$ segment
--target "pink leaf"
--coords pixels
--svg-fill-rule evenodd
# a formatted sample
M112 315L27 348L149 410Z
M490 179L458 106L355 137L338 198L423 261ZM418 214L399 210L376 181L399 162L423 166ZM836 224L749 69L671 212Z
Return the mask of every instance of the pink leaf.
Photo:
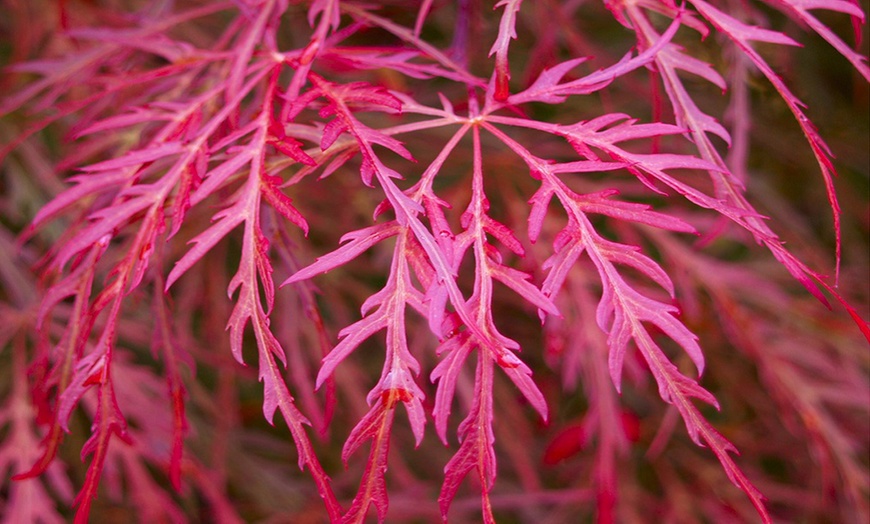
M520 271L505 266L497 265L490 268L493 277L509 287L522 297L540 309L556 316L560 316L558 309L550 299L535 286L528 282L529 275Z
M494 220L488 216L482 218L484 231L492 235L513 252L519 256L524 256L525 252L523 246L510 229L503 224Z
M515 97L525 96L529 97L529 93L535 93L534 100L545 103L555 104L563 102L567 96L555 94L557 91L556 86L558 86L564 76L578 65L587 61L590 57L580 57L565 61L551 68L543 70L533 84Z
M662 229L687 233L696 233L695 228L679 218L650 210L651 206L644 204L633 203L614 200L608 197L619 195L617 190L604 190L599 192L575 196L574 200L577 204L577 208L587 213L594 213L604 215L621 220L637 222Z
M580 79L560 84L561 77L570 69L584 60L574 59L561 65L555 73L542 74L536 82L529 89L509 97L508 102L513 105L535 101L550 103L561 103L568 95L582 95L595 92L605 87L618 77L628 73L651 62L655 56L673 37L680 25L678 16L656 43L633 58L628 54L616 64L588 75Z
M339 334L342 339L323 360L323 364L318 374L315 387L319 388L341 362L363 342L375 333L387 327L388 319L380 310L343 329Z
M191 205L195 205L204 200L216 190L224 184L229 177L236 174L240 168L251 161L253 157L253 151L246 149L245 150L234 154L227 160L215 168L207 172L203 177L203 181L195 191L191 194L190 199Z
M399 233L401 227L395 221L366 228L349 233L342 237L341 242L345 244L333 252L318 258L316 262L298 271L282 283L281 287L288 284L308 279L318 274L326 272L352 260L374 245Z
M167 237L171 238L178 232L190 207L190 194L201 184L201 177L206 168L207 160L206 156L203 152L198 152L194 162L182 169L178 189L172 207L171 215L172 219L172 224Z
M693 0L693 4L705 18L719 30L732 39L737 45L774 86L797 120L815 156L823 178L833 216L836 239L836 258L837 272L839 273L840 258L841 254L840 209L833 183L834 169L830 159L830 150L810 121L803 112L804 105L791 92L782 80L750 44L751 40L787 44L789 39L777 33L749 26L711 6L702 0ZM870 79L870 70L865 66L861 72Z
M490 50L488 56L496 55L495 76L495 91L493 96L496 101L505 101L509 95L509 87L510 71L508 61L508 51L510 40L516 39L516 18L523 0L501 0L493 8L505 7L499 25L499 29L497 38Z
M548 420L548 407L545 399L541 391L532 379L532 371L526 364L513 357L518 364L512 365L501 365L501 369L507 374L510 379L540 416L545 424Z
M97 490L107 454L110 441L115 436L129 444L130 440L126 430L126 423L118 407L113 388L109 383L99 385L97 408L92 427L93 434L83 446L81 454L83 461L87 455L93 455L83 486L74 503L79 506L74 519L75 524L84 524L88 522L91 504L97 494Z
M83 168L84 171L91 173L116 170L127 167L138 166L142 164L155 161L165 157L177 154L184 150L183 145L179 142L168 142L144 149L132 151L118 158L89 165Z
M293 159L306 165L312 166L317 165L315 161L301 149L301 142L285 135L274 138L270 138L267 142L280 152Z
M108 117L93 123L75 133L72 138L78 139L92 134L161 120L169 120L170 116L162 114L149 107L134 107L128 112L115 115Z
M167 277L165 287L167 291L173 283L185 273L215 245L231 231L245 220L245 215L238 213L235 205L218 212L213 219L217 222L195 237L189 242L195 245L179 259Z
M292 200L288 197L278 188L278 183L282 180L278 177L273 177L267 175L261 178L261 193L270 205L285 218L302 229L307 237L309 229L308 225L304 218L292 204Z
M388 395L381 401L377 402L354 428L344 445L341 456L346 467L349 456L367 440L372 440L371 450L359 488L350 508L343 518L342 522L358 522L363 520L370 505L374 504L377 510L379 522L384 522L389 504L385 479L390 439L390 431L395 411L395 395Z
M528 223L528 235L531 242L536 242L540 234L549 205L554 193L554 189L549 184L544 182L529 201L532 206L529 214Z
M492 425L493 414L491 401L492 389L492 360L483 353L479 352L475 385L475 393L472 407L468 415L459 426L460 448L448 462L444 469L445 476L439 497L442 518L446 521L450 505L455 496L462 481L472 470L476 471L480 483L481 501L483 521L488 524L495 524L489 497L496 475L496 463Z
M446 434L448 418L452 410L452 403L458 377L464 363L474 346L468 334L464 332L449 336L445 342L439 347L439 353L449 351L446 356L432 371L430 379L433 383L438 381L435 403L433 413L436 432L443 443L447 445L447 438Z

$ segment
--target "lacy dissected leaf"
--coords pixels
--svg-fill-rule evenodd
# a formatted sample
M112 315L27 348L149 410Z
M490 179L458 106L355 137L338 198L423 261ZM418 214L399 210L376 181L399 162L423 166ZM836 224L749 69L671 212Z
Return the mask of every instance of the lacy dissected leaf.
M219 212L214 217L215 223L190 241L194 246L184 256L180 258L167 277L166 290L186 272L232 230L245 221L245 215L239 212L243 206L240 202Z
M386 392L353 429L342 450L342 461L347 465L348 458L367 440L372 441L370 454L365 467L359 489L348 511L343 518L343 522L357 522L364 518L369 506L374 504L377 510L379 523L385 521L388 505L387 489L384 475L387 470L387 463L391 431L395 409L396 394Z
M522 0L502 0L494 6L494 10L500 7L505 8L499 24L498 36L489 52L489 56L496 55L495 64L495 89L494 98L499 101L505 101L509 95L509 87L508 83L511 77L508 61L508 52L510 41L517 38L516 27L517 14L522 4Z
M802 109L805 105L796 97L772 68L751 45L752 41L786 44L790 44L794 42L780 33L747 25L701 0L691 2L702 15L721 32L729 37L774 86L797 120L807 140L819 166L826 189L834 220L834 228L837 239L836 255L838 268L841 255L840 220L840 209L833 183L833 176L836 172L830 159L831 155L829 148ZM815 286L804 285L809 289Z
M347 464L348 459L367 439L372 441L371 451L357 495L343 520L356 522L364 518L371 504L376 505L379 521L384 521L388 505L385 481L391 428L396 404L401 401L406 408L417 445L422 441L425 422L423 403L425 395L414 379L420 372L420 365L409 350L405 324L405 308L407 303L425 315L423 296L412 284L406 255L408 228L401 228L389 234L400 234L394 250L393 270L385 287L367 299L361 307L362 319L339 332L341 340L324 359L316 381L317 389L334 373L336 367L363 342L381 330L386 330L386 355L381 378L366 397L371 410L357 424L345 443L341 459ZM377 228L369 228L372 233Z
M558 311L550 299L536 287L527 282L525 273L503 267L500 254L487 242L488 233L520 255L525 252L511 231L487 215L489 205L483 193L483 174L479 131L475 128L473 133L474 143L473 186L471 202L461 217L461 224L465 229L452 242L453 265L458 266L465 252L471 249L476 267L473 293L466 305L471 308L473 323L469 323L466 316L458 314L445 317L446 325L437 331L447 335L438 353L448 353L431 374L430 380L438 382L434 412L437 435L446 443L446 428L458 377L465 361L472 349L476 349L478 357L474 400L470 411L459 427L460 448L445 467L445 478L439 499L442 515L446 520L449 507L462 481L472 470L476 470L480 481L483 518L485 522L493 522L489 495L495 476L494 436L492 432L492 385L494 362L501 368L545 421L548 413L545 399L531 377L531 370L514 353L520 345L498 332L492 318L492 279L501 280L532 303L544 306L547 311L558 316ZM450 236L445 236L444 242L449 242Z
M693 97L689 94L674 74L677 69L689 72L701 77L725 91L726 86L723 78L707 63L685 54L678 46L671 44L658 53L655 60L660 71L665 78L665 87L671 100L675 107L676 124L687 129L698 132L711 133L721 138L730 147L731 137L728 131L715 118L704 112L698 107Z
M438 382L433 412L436 431L442 442L447 444L447 428L448 418L451 413L453 400L459 375L467 358L474 348L473 340L466 331L454 334L450 334L447 339L439 348L439 355L447 353L433 370L430 376L432 382Z
M658 384L662 399L676 407L682 417L691 438L697 445L706 445L715 453L730 481L747 495L758 512L763 522L770 523L772 520L764 504L764 498L761 494L734 462L729 453L737 452L732 444L713 428L693 404L690 398L698 398L719 408L713 396L694 381L681 374L652 340L646 332L637 332L634 337L638 347L643 354Z
M509 146L527 161L535 178L541 180L541 186L531 199L532 209L529 220L530 236L536 239L551 201L555 196L568 213L568 225L554 238L554 253L542 266L549 271L541 290L547 296L553 296L561 288L580 255L587 253L597 269L603 288L596 315L597 324L607 335L609 370L613 382L619 390L626 351L632 342L639 348L657 381L663 401L676 404L694 441L699 444L703 441L713 449L732 481L747 494L764 520L768 522L769 516L758 491L735 465L728 454L733 448L699 414L689 399L695 397L717 406L715 398L694 381L683 376L652 340L645 324L649 323L683 348L693 361L700 374L703 370L704 359L695 335L678 320L676 308L637 291L617 271L616 264L631 266L660 285L673 297L674 287L669 276L650 258L638 252L637 248L604 239L596 232L586 214L595 213L656 227L684 232L695 231L690 225L649 210L648 206L618 202L608 199L616 193L609 191L581 196L569 189L556 175L557 170L533 156L520 145L508 142ZM664 170L676 168L709 168L714 164L689 156L650 154L638 155L613 146L618 142L679 132L662 124L636 125L623 115L607 115L571 126L542 126L538 128L566 136L579 155L592 160L599 160L595 149L605 152L635 173L651 188L655 189L639 172L644 171L678 191L694 202L719 210L723 207L719 202L667 175ZM525 123L512 118L498 119L504 124L521 125ZM740 217L738 210L728 209L729 214Z
M114 390L110 383L103 383L98 388L97 406L92 426L92 434L82 447L81 456L83 461L88 456L92 455L91 462L82 488L76 498L75 502L78 507L74 521L78 524L88 523L91 504L96 495L100 479L108 452L109 443L116 437L129 444L126 421L121 413L116 400Z
M337 62L346 66L350 66L364 70L387 68L412 78L423 79L450 76L450 72L434 64L413 62L413 59L426 59L424 54L414 50L401 50L397 51L390 47L378 48L361 48L332 46L321 55L324 59Z
M14 64L2 80L0 155L4 160L0 215L22 243L0 243L0 325L0 358L12 354L0 413L0 471L14 465L12 485L3 484L3 522L62 521L58 503L73 500L68 479L79 479L77 523L128 512L150 522L203 518L327 519L332 522L431 520L433 509L419 500L444 466L438 505L443 520L494 522L494 516L572 515L605 523L649 519L636 502L653 504L661 518L691 521L752 520L771 521L761 495L731 457L739 441L747 471L764 472L771 446L740 432L770 430L776 449L795 465L764 484L783 520L860 520L866 509L864 359L838 319L817 317L751 250L753 240L825 304L825 292L841 303L870 341L870 326L846 299L859 267L841 290L788 249L758 208L786 218L801 252L821 251L808 234L815 229L770 196L763 165L748 169L750 152L781 137L758 137L747 71L751 62L769 79L797 120L821 168L838 231L840 212L833 191L831 154L780 73L779 53L795 52L796 38L759 26L764 15L746 3L690 0L688 8L672 0L604 0L605 11L583 2L425 2L382 6L354 0L241 0L198 3L180 0L129 7L127 2L11 2L0 45ZM853 0L762 0L831 44L864 79L870 79L866 58L833 31L837 16L859 28L865 14ZM730 425L720 434L695 405L720 406L686 366L714 381L728 412L753 414L753 427ZM656 456L686 443L668 439L681 419L692 442L712 449L726 475L749 499L721 484L694 452ZM272 438L251 420L247 380L262 382L262 416L272 425L279 410L293 441ZM79 465L58 450L79 419L92 422ZM652 378L666 415L638 420L635 410ZM317 488L309 491L273 457L293 455ZM452 457L444 463L425 438L427 416ZM42 271L40 285L22 286L11 261ZM344 267L316 297L311 278ZM567 470L585 472L592 489L557 478ZM637 480L642 456L659 492ZM564 431L546 426L552 409L554 421L579 420ZM536 309L543 326L544 344L534 341ZM724 113L715 91L734 93ZM342 240L333 250L319 250L334 235ZM311 420L323 441L309 441ZM331 484L351 505L342 509ZM110 501L90 506L99 491ZM35 327L17 339L18 325Z
M343 265L352 260L374 245L399 233L402 227L394 222L389 222L345 234L340 241L344 245L329 254L319 257L316 262L298 271L282 283L281 286L301 281Z
M306 104L317 97L325 96L329 103L320 110L320 117L335 116L324 127L320 145L323 150L328 149L342 133L348 132L359 145L363 160L360 172L363 182L370 187L375 174L395 178L401 178L400 174L386 167L375 155L372 146L376 144L383 146L406 159L413 160L412 155L398 140L365 125L353 116L353 111L367 111L400 112L402 107L401 101L384 89L360 82L343 85L330 83L319 77L312 75L316 87L305 94ZM290 112L291 118L299 109Z
M561 83L562 78L572 69L587 59L575 58L565 62L549 70L545 70L529 88L508 98L507 102L514 105L530 102L541 102L555 104L563 102L567 96L589 94L600 90L613 82L616 78L646 65L652 61L661 48L667 45L676 32L680 25L679 20L675 19L656 44L641 52L636 56L632 57L630 53L625 55L620 61L609 67L597 71L576 80Z
M689 68L683 67L688 63L684 54L664 51L657 56L656 62L660 69L666 90L676 113L677 120L687 126L702 158L716 165L718 169L709 171L715 188L715 195L729 206L720 212L749 231L758 243L766 245L777 260L811 293L824 304L829 304L814 280L825 286L822 278L796 259L784 246L782 242L743 195L745 188L743 182L732 174L707 136L707 132L713 132L730 143L730 135L723 133L718 123L699 109L675 72L677 68L693 72L717 84L717 79L706 74L701 65L696 64ZM796 43L784 35L759 28L742 26L746 34L753 33L759 40L791 45ZM647 20L635 11L632 18L649 44L658 37ZM839 231L838 205L834 203L835 230ZM840 249L838 240L837 255L838 262ZM737 26L741 23L732 19ZM823 175L826 169L823 164ZM846 306L850 312L852 307Z
M854 68L867 80L870 81L870 68L867 63L867 57L862 55L845 42L824 23L810 13L811 10L827 10L847 14L852 18L856 28L855 34L856 40L860 43L860 33L858 28L865 22L865 15L859 3L846 0L766 0L767 3L804 23L823 38L851 63Z
M480 483L482 516L484 522L491 524L495 522L491 506L489 495L496 477L496 460L494 448L495 439L492 427L493 414L492 397L493 360L484 353L479 351L476 371L474 400L469 413L459 426L458 433L461 442L458 450L444 468L444 479L439 497L439 501L442 517L446 522L450 506L463 479L474 470Z
M292 204L290 199L277 186L277 179L264 173L258 151L262 151L265 139L265 132L261 129L259 137L241 152L217 168L209 172L206 179L190 198L195 201L202 200L203 195L215 190L226 178L247 163L252 162L248 180L232 205L216 213L213 219L216 223L189 241L194 245L176 264L167 277L166 290L231 231L244 222L247 226L246 235L251 237L251 248L256 250L258 254L250 260L260 268L269 263L266 251L268 244L259 226L259 213L260 197L264 198L280 214L299 227L307 234L308 226L304 218ZM267 299L271 305L274 297L272 291L267 291ZM234 279L233 290L238 286L238 281Z

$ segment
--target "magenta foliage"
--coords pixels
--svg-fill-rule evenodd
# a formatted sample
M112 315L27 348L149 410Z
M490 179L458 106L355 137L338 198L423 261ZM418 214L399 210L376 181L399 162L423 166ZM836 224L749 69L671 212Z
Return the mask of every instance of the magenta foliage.
M762 520L834 514L846 521L868 518L868 433L867 293L844 286L866 278L861 239L847 221L867 200L840 206L833 155L781 64L799 38L776 28L790 21L821 36L866 95L870 67L826 20L849 17L861 37L865 12L846 0L763 0L764 6L739 1L606 0L603 6L561 1L407 2L237 0L129 3L60 2L36 16L25 1L3 4L11 21L31 20L33 32L10 30L9 74L0 107L5 186L0 233L0 347L8 358L0 465L15 474L0 508L6 522L60 522L71 506L77 522L105 520L113 504L135 509L145 522L191 520L196 511L220 522L319 514L334 522L364 522L373 507L378 521L424 519L496 521L497 517L572 522L578 512L595 513L599 522ZM765 168L752 163L756 124L750 89L792 113L804 145L816 162L825 192L831 222L833 263L787 206L751 190ZM796 486L760 458L803 446L807 464L821 471L821 498L802 497L815 475L791 471ZM307 480L256 454L289 452L273 430L251 420L248 397L271 426L280 412ZM718 470L693 447L679 447L682 437L718 458ZM87 466L76 478L70 452L74 445ZM265 500L303 497L276 509ZM583 23L588 17L612 33L609 37ZM719 420L755 416L757 426ZM767 427L783 442L759 437ZM824 314L830 297L841 308ZM430 419L439 443L426 436ZM807 245L786 247L786 236ZM245 389L255 376L262 390ZM355 456L368 443L368 459Z

